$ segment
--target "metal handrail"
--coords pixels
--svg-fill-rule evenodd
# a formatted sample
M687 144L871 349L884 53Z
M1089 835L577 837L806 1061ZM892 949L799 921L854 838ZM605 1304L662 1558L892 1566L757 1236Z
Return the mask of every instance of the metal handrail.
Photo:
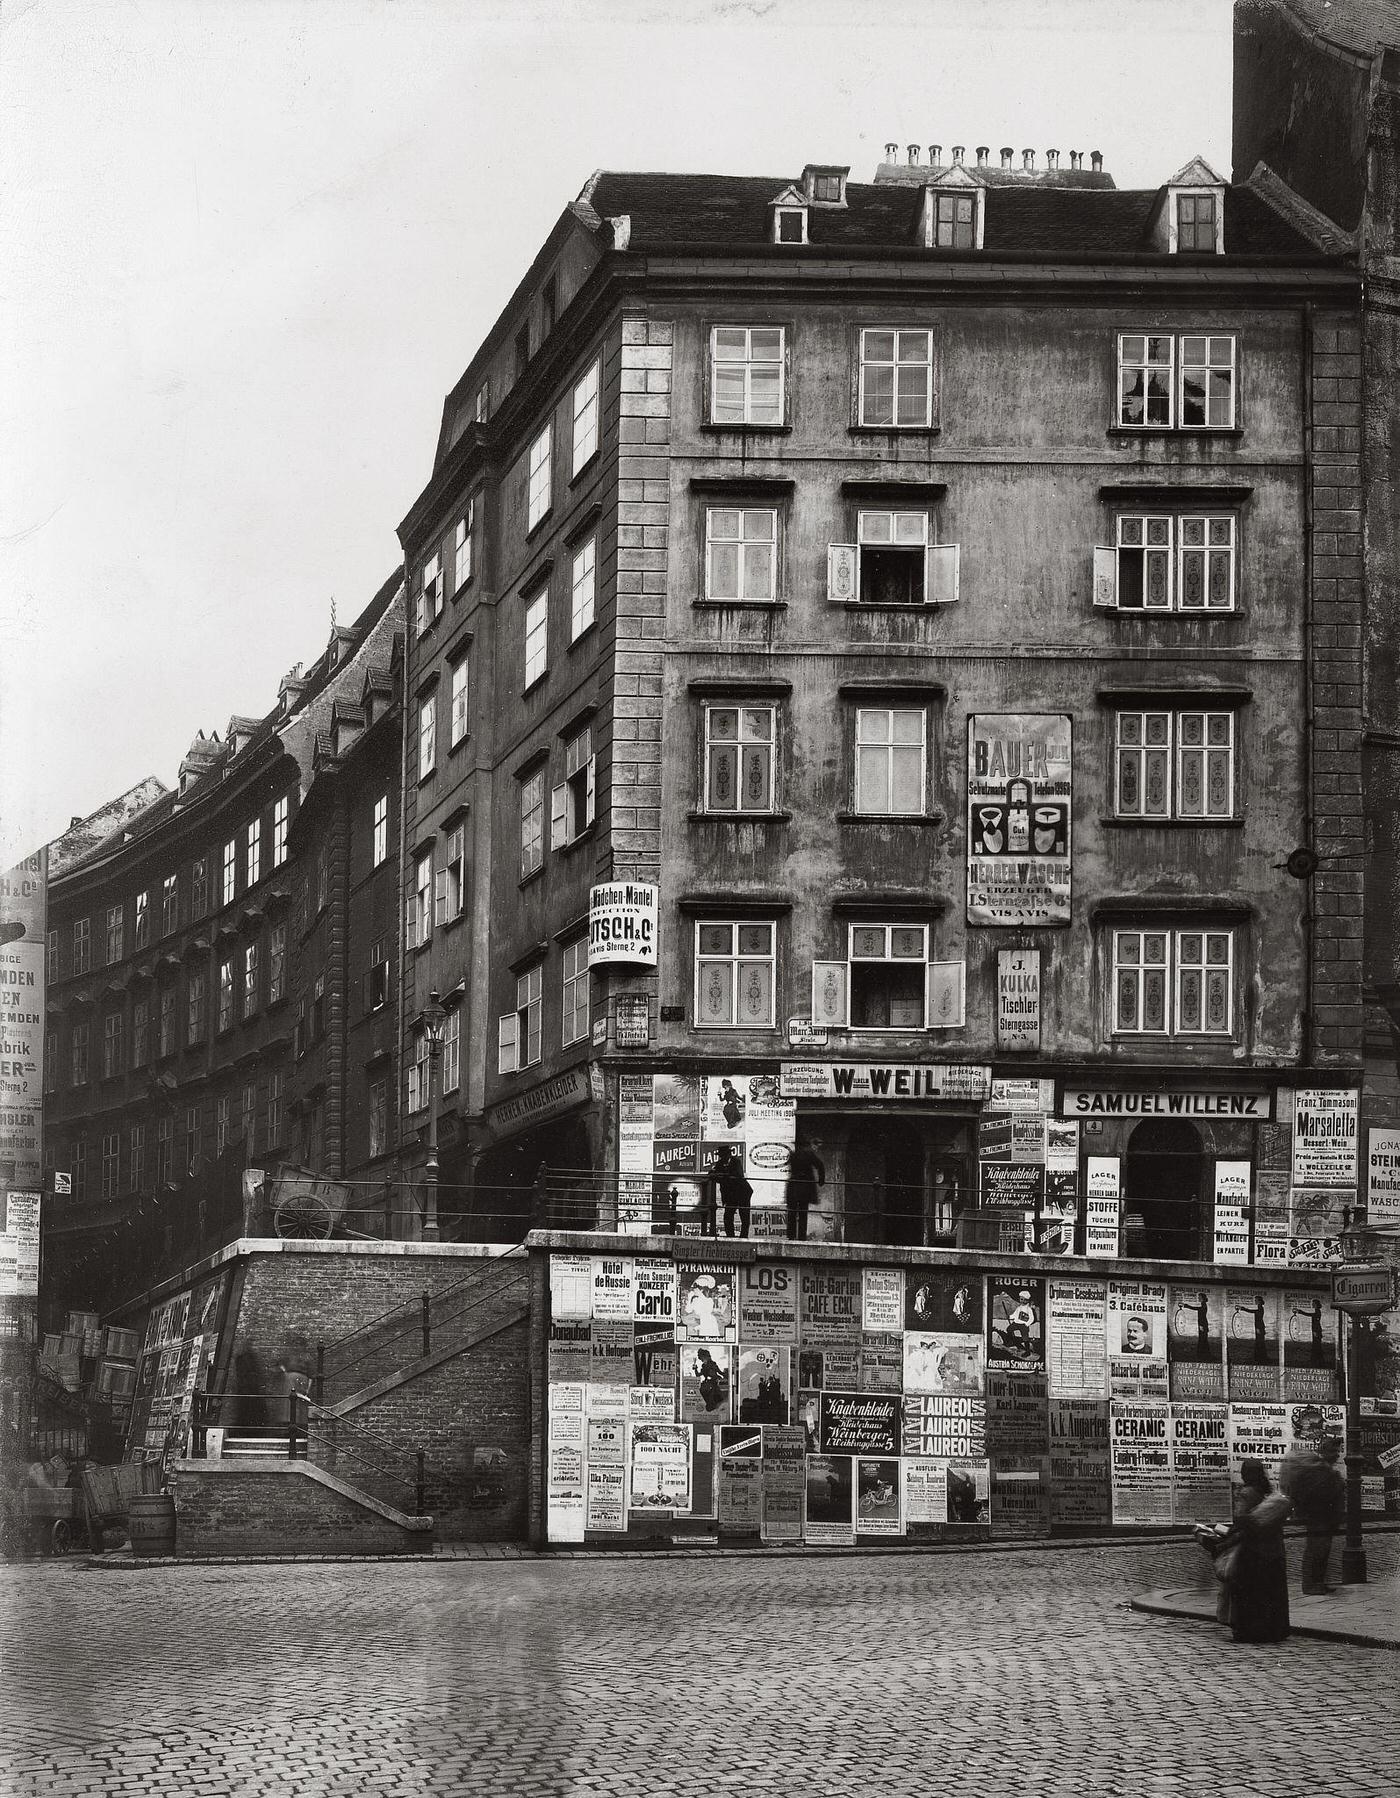
M493 1285L488 1291L479 1294L460 1310L438 1319L436 1327L439 1331L470 1312L495 1301L506 1294L529 1287L529 1279L527 1275ZM415 1327L411 1321L405 1321L403 1327L383 1336L376 1342L367 1343L360 1353L337 1363L333 1373L341 1376L379 1350L397 1341ZM445 1293L435 1295L425 1292L419 1304L423 1357L430 1355L433 1329L431 1306L435 1300L448 1295L456 1289L447 1289ZM317 1403L324 1403L324 1385L326 1374L323 1352L318 1344L314 1389Z
M323 1350L328 1352L375 1328L387 1320L406 1310L415 1308L422 1301L407 1301L401 1304L387 1308L384 1312L347 1332L341 1337L320 1345ZM523 1249L528 1238L522 1238L499 1254L479 1257L479 1266L486 1269L512 1257L518 1256ZM441 1289L434 1297L444 1296L469 1283L472 1276L464 1276L461 1280Z
M191 1398L190 1425L190 1446L194 1458L203 1458L206 1450L206 1431L212 1427L237 1428L237 1433L261 1436L285 1435L289 1459L299 1458L297 1444L308 1440L310 1396L295 1389L285 1394L222 1392L214 1393L197 1388ZM286 1421L285 1427L273 1416L261 1424L240 1422L238 1426L219 1425L216 1419L231 1400L264 1407L269 1414L285 1405ZM297 1420L298 1406L307 1406L307 1424L299 1426Z

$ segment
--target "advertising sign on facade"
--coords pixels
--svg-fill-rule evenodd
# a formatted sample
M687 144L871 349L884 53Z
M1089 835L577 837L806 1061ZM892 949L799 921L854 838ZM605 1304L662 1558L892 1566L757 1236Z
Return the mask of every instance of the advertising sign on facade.
M1218 1120L1268 1121L1272 1114L1272 1102L1269 1093L1201 1090L1177 1091L1083 1088L1068 1086L1063 1093L1062 1110L1065 1117L1090 1118L1128 1118L1173 1117Z
M621 963L657 966L659 889L655 885L626 881L614 881L593 886L590 891L589 918L589 965L594 966Z
M1224 1295L1225 1329L1228 1394L1230 1401L1274 1401L1280 1396L1280 1295L1277 1289L1227 1288Z
M968 720L968 923L1013 928L1068 924L1070 920L1071 858L1071 718L1066 715L979 714Z
M1106 1290L1102 1280L1069 1278L1048 1281L1049 1330L1047 1363L1050 1395L1067 1399L1105 1399L1108 1394L1106 1318Z
M650 1010L647 995L618 995L614 1000L614 1043L618 1049L645 1048L650 1045Z
M1300 1089L1296 1091L1292 1153L1292 1182L1295 1187L1356 1187L1358 1178L1359 1094L1355 1089Z
M1110 1443L1113 1522L1145 1525L1170 1524L1173 1520L1172 1449L1167 1403L1115 1401L1110 1404Z
M996 1032L998 1049L1003 1050L1039 1050L1041 1035L1041 955L1039 950L998 951Z
M780 1089L784 1098L842 1099L860 1101L951 1101L980 1102L986 1099L990 1085L990 1067L943 1063L909 1064L783 1063L780 1068Z
M1367 1222L1372 1225L1400 1223L1400 1130L1374 1127L1369 1131L1367 1198Z
M1220 1287L1172 1286L1169 1292L1168 1317L1168 1349L1170 1365L1170 1395L1173 1400L1221 1400L1225 1399L1223 1308Z

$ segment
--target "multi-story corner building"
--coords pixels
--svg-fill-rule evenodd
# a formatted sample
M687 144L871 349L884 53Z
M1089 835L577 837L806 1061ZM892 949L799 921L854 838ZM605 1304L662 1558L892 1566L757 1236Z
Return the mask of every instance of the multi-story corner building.
M1320 241L1356 255L1364 279L1359 323L1318 375L1337 384L1325 401L1347 407L1346 417L1317 421L1340 432L1346 453L1344 490L1314 523L1335 557L1325 578L1338 580L1353 601L1345 635L1326 648L1352 661L1365 740L1366 893L1365 897L1366 1113L1373 1126L1400 1127L1400 653L1396 598L1400 590L1400 69L1400 15L1394 7L1353 0L1237 0L1235 11L1234 166L1301 218Z
M597 174L566 210L445 405L432 477L402 525L407 587L406 969L409 1124L439 1100L444 1180L461 1234L506 1236L524 1227L533 1184L591 1178L632 1228L677 1214L686 1228L720 1139L742 1140L760 1191L755 1233L782 1234L781 1177L794 1136L815 1148L826 1173L812 1233L863 1242L950 1244L979 1210L1037 1210L1041 1244L1071 1246L1043 1178L1026 1182L989 1114L1023 1106L1050 1118L1080 1207L1109 1162L1132 1255L1210 1260L1216 1196L1285 1195L1293 1090L1357 1085L1361 1056L1359 711L1349 654L1355 607L1332 518L1352 504L1359 398L1330 372L1357 325L1356 261L1264 182L1232 185L1198 159L1153 191L1117 191L1100 162L934 147L857 184L836 164L765 178ZM440 1088L418 1019L435 992L450 1009Z
M57 872L49 887L45 1137L46 1171L68 1173L72 1193L54 1199L45 1220L45 1293L51 1305L104 1310L143 1291L238 1231L244 1222L243 1169L292 1159L337 1176L372 1160L357 1131L346 1147L347 1112L364 1115L370 1074L346 1067L350 1032L342 962L366 953L366 904L382 918L395 906L391 849L387 893L365 900L370 874L355 833L297 817L304 798L341 785L353 738L364 738L367 779L384 780L382 742L391 738L389 805L397 777L397 722L381 723L394 701L388 682L402 607L395 576L352 627L337 629L317 662L284 678L277 707L264 718L233 717L224 736L199 734L180 766L179 783ZM315 1012L317 981L334 980L337 1010ZM342 1032L334 1057L320 1039L327 1016ZM365 1058L374 1067L394 1046L376 1037ZM292 846L294 826L308 845L312 864ZM294 1079L305 1093L294 1117L291 1102Z

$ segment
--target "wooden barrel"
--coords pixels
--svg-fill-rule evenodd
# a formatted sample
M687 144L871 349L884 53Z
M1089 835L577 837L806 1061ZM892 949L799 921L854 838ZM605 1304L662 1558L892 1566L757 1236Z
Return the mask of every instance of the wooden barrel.
M176 1527L174 1500L171 1494L135 1494L128 1501L128 1529L133 1555L154 1557L174 1555Z

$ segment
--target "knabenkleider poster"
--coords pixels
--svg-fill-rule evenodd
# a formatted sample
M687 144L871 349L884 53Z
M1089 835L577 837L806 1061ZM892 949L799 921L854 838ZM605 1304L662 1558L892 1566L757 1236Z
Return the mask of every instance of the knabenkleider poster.
M1172 1459L1167 1402L1113 1401L1109 1407L1112 1507L1113 1523L1170 1524L1173 1520Z
M1070 923L1072 722L1068 715L974 714L968 719L968 922L975 925L1021 928Z
M823 1453L875 1456L898 1456L901 1451L901 1399L892 1395L823 1392L820 1401L820 1440Z

